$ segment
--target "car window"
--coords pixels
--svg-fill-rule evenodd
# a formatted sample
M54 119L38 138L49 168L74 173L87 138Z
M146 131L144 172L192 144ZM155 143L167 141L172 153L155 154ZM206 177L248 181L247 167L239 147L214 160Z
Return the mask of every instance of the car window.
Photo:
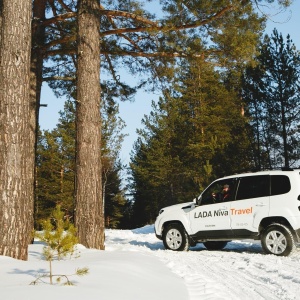
M269 180L269 175L262 175L258 176L253 176L241 177L240 180L237 192L237 195L236 200L255 198L268 196L270 195Z
M235 185L236 181L235 179L227 179L225 180L219 180L211 184L203 193L201 197L201 201L200 205L204 205L232 201L234 198Z
M291 189L290 181L288 177L289 176L281 175L272 175L271 178L271 194L272 196L277 195L288 193Z

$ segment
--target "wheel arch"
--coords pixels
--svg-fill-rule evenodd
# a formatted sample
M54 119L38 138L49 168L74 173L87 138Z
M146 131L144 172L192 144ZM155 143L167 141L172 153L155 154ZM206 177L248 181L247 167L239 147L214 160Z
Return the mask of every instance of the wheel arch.
M165 222L164 222L162 226L162 234L163 232L168 225L173 224L179 224L186 232L186 229L181 221L177 220L169 220Z
M261 234L269 225L277 223L280 224L284 225L289 228L295 239L296 237L297 239L297 235L295 231L288 220L285 218L281 216L273 216L271 217L267 217L263 219L262 220L259 226L259 232L260 236Z

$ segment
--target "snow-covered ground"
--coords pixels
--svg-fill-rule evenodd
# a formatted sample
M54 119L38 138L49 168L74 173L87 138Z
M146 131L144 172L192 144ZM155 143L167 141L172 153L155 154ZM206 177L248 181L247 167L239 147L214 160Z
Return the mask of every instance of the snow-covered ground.
M37 276L48 270L48 262L44 261L41 254L43 245L37 242L29 246L29 261L19 261L8 257L0 256L0 300L49 300L57 299L72 300L161 300L238 299L242 300L277 299L300 299L300 253L299 249L289 257L279 257L263 254L261 247L259 242L247 241L230 242L223 251L208 251L200 244L186 252L174 252L164 250L162 242L155 237L152 226L148 226L133 230L106 230L106 251L86 249L79 244L80 257L53 262L54 274L73 274L77 268L89 267L89 274L81 277L71 276L74 286L50 285L47 279L37 285L29 285Z

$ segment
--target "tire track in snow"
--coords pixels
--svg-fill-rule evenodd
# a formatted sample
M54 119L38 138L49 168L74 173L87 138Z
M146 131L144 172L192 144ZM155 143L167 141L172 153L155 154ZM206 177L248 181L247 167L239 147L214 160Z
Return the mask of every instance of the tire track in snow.
M288 257L279 257L272 255L264 255L259 241L246 240L230 242L224 250L216 251L208 251L200 244L193 248L188 252L176 252L165 250L161 241L157 240L153 232L153 226L147 226L147 227L130 231L121 231L117 230L107 231L107 248L111 247L115 251L118 249L132 251L145 251L154 255L169 267L171 271L181 277L184 281L189 294L189 300L215 300L219 299L242 300L300 300L299 288L300 280L300 249Z
M300 256L299 251L291 257L278 257L271 255L259 254L256 249L251 253L225 250L221 251L208 251L199 249L201 250L186 252L157 251L156 254L172 271L185 280L186 285L190 296L190 300L203 299L241 299L241 293L245 300L259 299L266 300L295 300L300 299L298 292L300 280L300 272L299 268ZM290 272L285 272L286 268Z

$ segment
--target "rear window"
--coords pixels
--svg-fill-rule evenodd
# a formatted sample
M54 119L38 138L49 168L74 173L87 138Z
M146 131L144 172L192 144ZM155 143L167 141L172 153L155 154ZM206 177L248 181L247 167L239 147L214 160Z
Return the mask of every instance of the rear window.
M288 177L289 176L281 175L272 175L271 178L271 194L272 196L277 195L288 193L291 189L290 181Z
M236 200L240 200L253 198L264 197L269 196L270 193L269 188L269 175L262 175L258 176L241 177L240 182L238 188Z

